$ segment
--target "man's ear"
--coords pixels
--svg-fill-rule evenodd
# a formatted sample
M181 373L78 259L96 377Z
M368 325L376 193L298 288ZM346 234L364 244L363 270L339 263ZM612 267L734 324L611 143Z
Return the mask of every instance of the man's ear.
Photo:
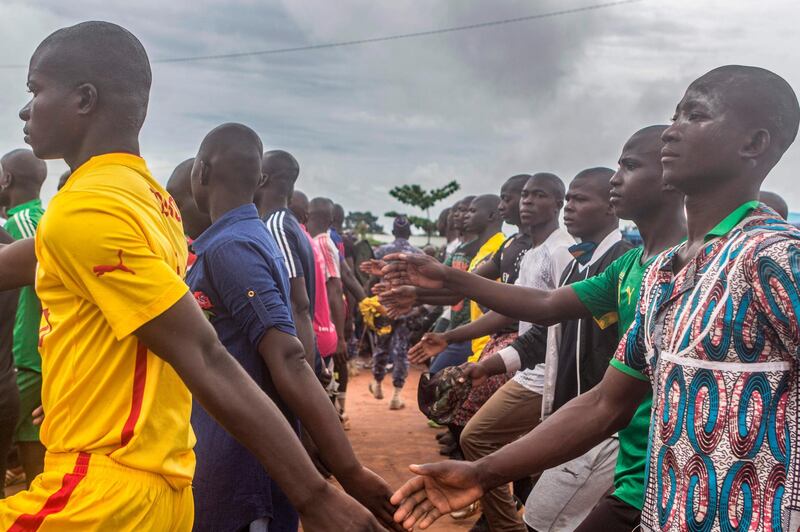
M204 186L208 186L210 182L211 166L210 164L203 160L200 160L200 184Z
M0 190L5 190L9 188L12 184L14 179L12 173L8 171L2 171L0 174Z
M752 132L748 138L746 143L739 150L739 154L742 158L752 160L754 161L764 155L770 147L771 143L771 137L769 131L765 129L759 129Z
M270 182L270 178L269 174L264 173L260 173L260 178L257 185L257 189L259 189L265 186Z
M92 112L96 109L98 101L98 92L95 86L90 83L84 83L75 88L78 96L78 113L82 115L90 114Z

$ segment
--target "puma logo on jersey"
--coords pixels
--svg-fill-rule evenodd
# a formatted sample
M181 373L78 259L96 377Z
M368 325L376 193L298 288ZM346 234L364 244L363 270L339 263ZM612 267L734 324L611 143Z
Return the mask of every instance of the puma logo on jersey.
M115 265L99 265L93 267L93 271L98 278L107 273L110 273L114 271L120 271L128 273L135 275L135 271L131 269L124 265L122 257L123 250L119 250L118 253L119 262Z

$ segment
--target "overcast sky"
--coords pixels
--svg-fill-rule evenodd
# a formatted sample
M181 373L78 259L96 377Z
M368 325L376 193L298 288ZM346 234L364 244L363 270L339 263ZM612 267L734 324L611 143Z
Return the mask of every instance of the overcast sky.
M639 127L668 121L687 84L713 67L731 63L757 65L776 71L800 91L800 52L795 35L800 3L789 0L755 2L748 0L645 2L476 30L341 48L226 60L154 64L150 108L142 136L142 152L156 178L164 183L177 163L194 155L203 135L222 122L239 120L259 132L266 147L291 151L302 165L298 187L311 196L325 195L343 204L346 210L404 210L387 193L392 186L410 182L433 188L456 178L463 187L457 195L497 192L506 176L552 170L567 181L584 167L615 165L622 143ZM605 0L394 0L386 3L369 0L240 0L179 2L75 0L28 2L0 2L0 64L26 64L38 43L52 31L87 19L108 20L125 26L140 38L152 59L270 49L398 34L536 14L601 3ZM26 68L0 68L0 153L22 146L22 123L16 114L26 100ZM800 210L800 145L793 146L764 185L784 195L795 210ZM64 162L50 161L44 198L52 197Z

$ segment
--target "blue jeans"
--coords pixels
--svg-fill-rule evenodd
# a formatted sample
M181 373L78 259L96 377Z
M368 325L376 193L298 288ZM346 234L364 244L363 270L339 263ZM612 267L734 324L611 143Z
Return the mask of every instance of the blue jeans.
M449 344L446 349L436 356L429 369L431 375L434 375L446 367L457 366L466 362L471 352L471 341Z

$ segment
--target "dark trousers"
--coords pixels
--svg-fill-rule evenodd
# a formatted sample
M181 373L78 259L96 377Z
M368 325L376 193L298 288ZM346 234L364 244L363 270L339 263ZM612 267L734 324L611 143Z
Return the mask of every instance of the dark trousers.
M579 526L575 532L591 532L599 530L606 532L630 532L638 528L640 523L641 511L631 506L612 495L608 495L603 498L600 501Z

